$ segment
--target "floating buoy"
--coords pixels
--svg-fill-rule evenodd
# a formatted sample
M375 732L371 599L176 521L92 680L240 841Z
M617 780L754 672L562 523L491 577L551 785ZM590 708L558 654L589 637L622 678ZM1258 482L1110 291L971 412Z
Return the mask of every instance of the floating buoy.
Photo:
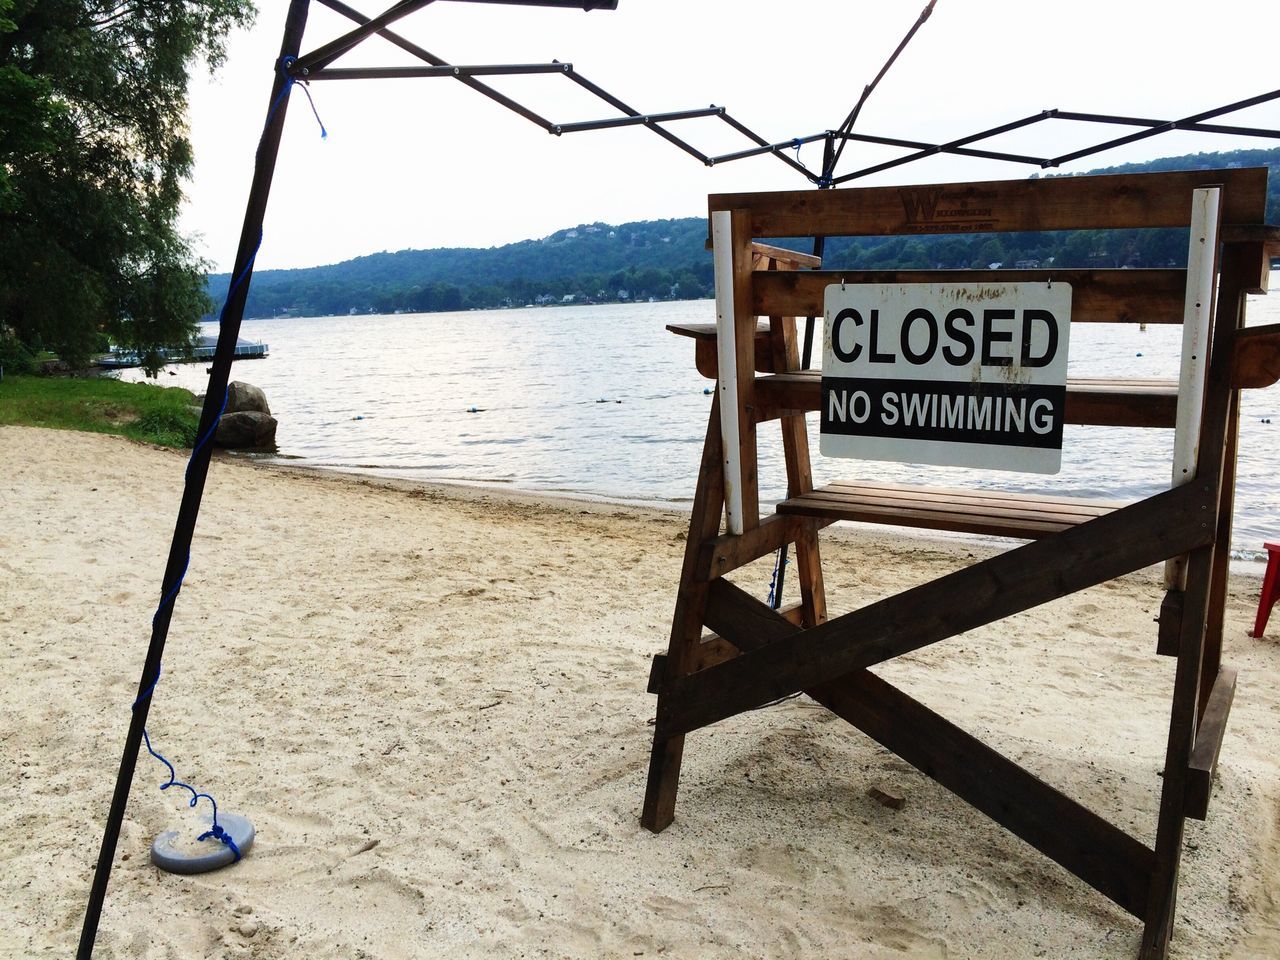
M1143 355L1143 353L1139 352L1134 356L1138 357L1142 357Z

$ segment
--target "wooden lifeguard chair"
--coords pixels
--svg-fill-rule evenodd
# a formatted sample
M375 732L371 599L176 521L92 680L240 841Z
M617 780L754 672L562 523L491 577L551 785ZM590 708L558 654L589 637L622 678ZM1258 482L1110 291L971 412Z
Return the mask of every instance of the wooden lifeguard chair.
M824 191L711 196L709 204L716 274L718 324L671 328L695 339L698 370L718 381L708 426L667 655L656 656L649 687L659 698L642 824L656 833L672 822L685 734L802 691L1035 847L1143 922L1142 958L1164 958L1172 928L1185 817L1205 818L1236 676L1221 660L1236 456L1239 389L1273 384L1280 376L1280 324L1244 330L1245 294L1265 291L1269 261L1280 231L1264 225L1265 169L1226 170ZM800 369L795 317L823 314L825 291L831 284L1070 283L1072 322L1183 323L1183 360L1180 381L1067 379L1065 423L1176 428L1171 489L1133 503L860 482L813 488L805 413L821 406L819 372ZM1152 849L868 671L878 663L1161 561L1167 563L1156 650L1177 659L1156 840ZM759 238L1000 232L1177 227L1191 231L1188 269L1127 269L951 271L822 271L814 258L754 242ZM827 615L818 538L820 528L842 519L992 535L1021 541L1006 552L832 620ZM725 575L776 550L794 547L801 602L775 611L730 583ZM761 519L756 467L756 430L774 419L781 423L789 494L771 516Z

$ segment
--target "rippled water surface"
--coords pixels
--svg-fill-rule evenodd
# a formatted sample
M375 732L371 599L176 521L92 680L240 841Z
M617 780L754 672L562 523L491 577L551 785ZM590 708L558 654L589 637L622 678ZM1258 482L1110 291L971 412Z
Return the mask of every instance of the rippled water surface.
M665 331L667 323L714 322L712 301L540 308L441 314L245 320L241 337L269 343L269 358L237 362L232 376L263 387L279 423L279 453L318 466L415 479L505 484L524 489L683 505L692 497L711 398L693 365L693 342ZM1122 498L1146 495L1168 487L1173 430L1067 427L1061 474L1052 476L822 459L816 452L816 422L810 424L817 481L857 478L1061 492ZM1234 546L1248 556L1280 535L1280 388L1244 392ZM1078 324L1072 328L1070 370L1074 376L1177 377L1180 327ZM781 499L786 488L777 428L762 427L760 466L763 502ZM160 380L204 392L206 365L172 367ZM1280 322L1280 295L1251 300L1249 325Z

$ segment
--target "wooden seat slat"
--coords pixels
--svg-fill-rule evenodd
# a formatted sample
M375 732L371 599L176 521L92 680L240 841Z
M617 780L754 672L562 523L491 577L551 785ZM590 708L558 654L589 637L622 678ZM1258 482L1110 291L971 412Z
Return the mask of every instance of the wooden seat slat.
M886 510L909 509L967 516L984 510L1007 519L1022 519L1069 525L1087 521L1115 507L1109 507L1065 503L1053 504L1001 503L988 498L965 497L963 502L937 495L914 495L912 491L899 489L894 495L853 489L819 491L804 495L809 502L827 509L842 509L846 503L854 502L862 506Z
M965 501L975 503L991 503L1060 512L1097 514L1095 507L1117 508L1126 504L1124 500L1109 500L987 489L964 489L922 485L911 485L905 488L901 485L866 481L835 481L825 488L837 493L892 496L899 495L905 489L913 500L924 499L947 503L953 502L957 494L963 494Z
M837 482L777 504L778 513L974 533L1023 539L1038 539L1102 516L1124 505L1123 501L1083 499L996 491L975 491L934 487L915 487L870 483Z
M1111 391L1122 386L1126 392L1152 392L1176 397L1179 382L1175 379L1137 378L1088 378L1068 377L1068 384L1080 391Z

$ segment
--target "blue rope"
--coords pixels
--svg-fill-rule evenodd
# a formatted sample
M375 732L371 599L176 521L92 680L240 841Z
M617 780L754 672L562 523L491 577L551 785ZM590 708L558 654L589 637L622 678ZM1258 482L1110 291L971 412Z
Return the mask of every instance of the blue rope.
M234 856L232 863L237 862L243 857L237 845L229 834L220 825L216 823L216 810L215 812L215 821L210 830L198 836L196 841L202 841L211 837L215 838L231 849ZM192 806L196 802L193 799Z
M174 786L187 790L191 795L188 806L194 808L201 799L207 799L212 807L212 827L197 837L198 842L212 837L230 848L234 855L233 863L241 860L241 853L233 839L217 821L217 802L212 795L198 791L187 783L177 780L175 766L152 747L148 731L144 727L143 736L147 751L168 770L168 780L159 786L162 791ZM256 243L245 264L229 286L219 317L220 333L234 294L247 280L262 244L262 234L260 230ZM229 396L229 388L224 393L219 411L203 434L193 444L183 482L190 483L190 471L197 455L212 439L227 407ZM286 82L270 107L264 125L264 134L279 106L298 81L287 72L297 58L287 56L280 59L277 68ZM181 589L190 561L189 552L176 579L163 595L153 616L153 628L163 612L174 603ZM132 706L133 711L151 698L160 678L161 666L157 666L156 675L149 687L139 695ZM305 82L303 88L321 131L322 139L327 138L327 133Z
M149 687L142 693L137 698L131 708L135 711L140 704L151 697L159 680L162 666L158 667L156 676ZM144 728L144 737L147 734Z
M789 558L783 556L780 564L776 562L772 575L769 589L767 603L771 608L774 607L775 591L778 574L781 569L790 563Z
M170 778L158 787L162 791L174 786L187 790L191 795L188 806L192 808L196 807L200 799L207 799L212 807L212 828L197 837L198 842L212 837L222 842L232 850L234 856L233 863L241 859L241 852L231 837L217 821L217 802L210 794L199 792L188 784L176 779L176 770L170 761L153 748L148 734L144 727L143 735L146 748L150 754L167 768Z
M278 107L299 81L287 71L296 61L296 57L286 56L279 61L277 68L285 83L269 109L264 127L269 126L272 118ZM304 80L302 88L307 97L316 120L320 128L322 139L327 139L327 131L319 115L307 83Z
M152 747L148 731L143 727L144 744L150 755L166 767L170 778L158 788L163 791L172 786L178 786L190 792L191 798L188 805L194 809L202 798L209 800L212 807L211 829L196 837L199 842L212 837L230 848L234 855L233 863L241 860L241 853L234 841L218 822L216 801L210 794L199 792L187 783L177 780L174 765ZM229 387L224 393L221 406L209 426L193 445L184 476L184 483L190 483L190 472L198 452L211 441L226 409L229 398ZM219 317L219 328L224 323L227 311L234 294L246 281L262 243L261 231L256 243L245 265L231 283ZM165 610L174 604L183 584L190 562L189 552L174 582L163 595L153 616L153 626ZM139 695L132 706L133 710L152 697L161 675L162 665L157 668L156 675L149 687Z
M153 616L153 628L165 608L173 603L179 593L189 565L190 557L189 552L184 561L182 569L174 583L162 598ZM157 673L156 683L160 675ZM139 700L144 698L139 696ZM190 466L189 460L188 471Z
M219 410L209 427L197 440L193 445L192 452L187 465L184 478L189 480L190 470L194 461L195 454L209 442L214 435L229 401L229 386L224 393L223 401ZM184 563L183 574L185 576L186 566ZM182 580L180 575L178 586ZM189 563L189 554L186 562Z

